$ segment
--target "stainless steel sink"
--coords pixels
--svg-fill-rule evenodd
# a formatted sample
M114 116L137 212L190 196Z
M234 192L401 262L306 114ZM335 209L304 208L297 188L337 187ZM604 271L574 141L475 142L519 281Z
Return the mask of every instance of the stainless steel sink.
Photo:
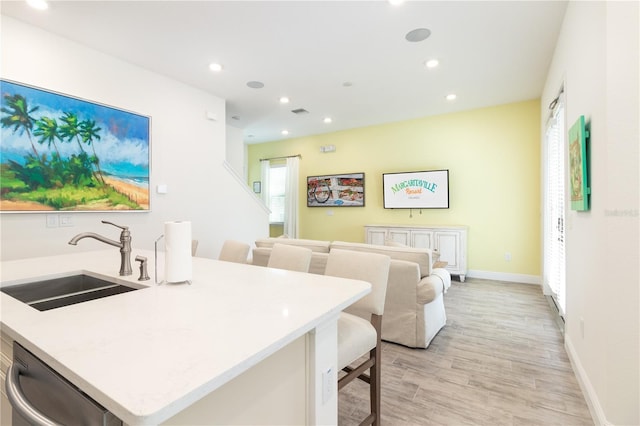
M58 278L42 280L2 287L0 291L25 303L41 311L48 310L110 296L136 290L138 289L84 274L79 274Z

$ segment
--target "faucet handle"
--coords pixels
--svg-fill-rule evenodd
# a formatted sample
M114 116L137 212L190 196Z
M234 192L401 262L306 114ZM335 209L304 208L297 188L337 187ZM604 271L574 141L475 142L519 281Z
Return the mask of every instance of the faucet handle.
M124 231L128 230L128 227L126 226L121 226L114 223L108 221L102 220L101 222L105 224L109 224L121 229Z
M151 278L148 276L147 267L147 258L143 256L138 255L134 260L140 262L140 275L138 279L140 281L148 280Z

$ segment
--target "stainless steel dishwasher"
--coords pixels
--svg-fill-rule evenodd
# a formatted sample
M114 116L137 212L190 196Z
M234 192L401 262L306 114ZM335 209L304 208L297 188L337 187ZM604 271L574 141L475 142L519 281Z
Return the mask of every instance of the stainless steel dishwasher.
M29 425L42 426L65 425L69 426L82 425L90 425L111 426L122 425L122 421L84 393L15 341L13 347L13 365L7 370L6 385L6 392L13 409L12 416L12 425L16 426Z

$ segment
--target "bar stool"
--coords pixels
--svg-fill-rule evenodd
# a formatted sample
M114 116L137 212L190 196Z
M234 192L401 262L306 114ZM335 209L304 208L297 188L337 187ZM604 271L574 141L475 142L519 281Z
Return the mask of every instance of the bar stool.
M272 247L267 266L271 268L285 269L286 270L304 272L308 272L311 261L312 254L312 250L307 248L293 245L276 243Z
M336 249L332 249L329 254L325 274L338 277L362 280L370 283L373 291L350 306L341 313L338 322L338 368L347 373L338 380L338 391L357 378L369 383L370 403L370 414L362 421L361 425L380 425L381 369L381 329L390 263L390 257L386 255ZM352 365L357 359L369 355L360 365ZM364 373L369 369L369 374Z
M219 260L237 263L246 263L250 247L248 244L233 240L226 240L223 244L221 251L219 255L218 260Z

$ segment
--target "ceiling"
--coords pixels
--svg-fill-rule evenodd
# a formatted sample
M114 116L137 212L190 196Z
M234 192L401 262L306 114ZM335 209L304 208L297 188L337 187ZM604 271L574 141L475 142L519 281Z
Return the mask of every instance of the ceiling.
M396 7L384 1L53 1L47 11L36 11L21 1L1 1L1 13L76 41L147 69L194 86L226 100L228 124L242 129L245 142L256 143L310 135L539 98L541 94L567 4L563 1L410 1ZM417 28L428 28L432 33L425 41L408 42L404 35ZM426 59L439 59L439 66L430 70L424 66ZM223 71L215 73L208 69L211 62L223 64ZM246 86L249 81L261 82L265 87L257 89ZM444 98L451 92L458 96L453 102ZM281 95L291 98L288 104L279 103ZM290 111L301 108L309 113L295 114ZM325 117L333 118L330 124L322 122Z

